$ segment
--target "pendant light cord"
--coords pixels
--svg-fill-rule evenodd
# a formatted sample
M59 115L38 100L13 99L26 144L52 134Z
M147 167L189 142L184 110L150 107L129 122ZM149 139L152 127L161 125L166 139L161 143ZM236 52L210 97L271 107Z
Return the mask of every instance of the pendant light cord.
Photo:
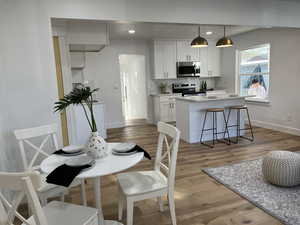
M199 25L198 30L198 36L200 36L200 32L201 30L200 31L201 27Z
M226 37L226 26L224 26L224 37Z

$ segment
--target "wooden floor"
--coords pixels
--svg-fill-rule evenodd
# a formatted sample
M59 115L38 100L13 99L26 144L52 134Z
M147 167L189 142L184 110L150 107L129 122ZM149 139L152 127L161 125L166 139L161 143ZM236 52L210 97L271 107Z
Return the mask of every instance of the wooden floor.
M241 224L258 225L277 225L281 223L264 212L203 173L200 168L207 167L212 167L258 158L273 150L277 149L295 151L300 150L300 137L261 128L254 128L256 140L252 143L243 139L240 144L228 146L223 144L218 144L213 150L199 144L188 144L182 141L180 145L176 178L175 197L177 220L177 225L237 225ZM126 141L135 142L144 148L154 157L156 148L157 138L156 127L152 125L138 125L122 128L112 129L108 131L108 141L113 142L124 142ZM134 225L150 225L171 224L168 208L161 214L155 200L147 200L135 203L134 216ZM104 214L106 219L117 219L117 188L115 174L102 178L102 198ZM151 169L154 161L145 160L130 170L144 170ZM79 193L79 189L74 189L67 198L67 202L80 203ZM88 181L88 204L94 207L94 197L90 183L92 182Z

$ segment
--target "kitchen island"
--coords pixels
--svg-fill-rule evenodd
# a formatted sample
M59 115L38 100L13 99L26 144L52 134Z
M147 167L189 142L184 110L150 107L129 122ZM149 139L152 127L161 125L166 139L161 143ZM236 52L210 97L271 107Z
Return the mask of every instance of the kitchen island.
M229 106L245 105L245 98L250 96L248 96L219 95L214 98L210 97L200 96L176 97L176 124L177 128L181 131L181 138L185 141L189 143L195 143L200 142L200 137L205 115L205 110L209 108L225 108L225 114L227 119L228 111ZM218 132L224 131L225 125L222 113L218 113L217 116L218 127L217 125ZM236 110L232 110L230 116L228 125L236 124L237 119L237 115ZM209 113L208 112L205 129L212 128L212 113ZM212 131L206 131L203 135L203 141L209 141L213 139ZM229 128L229 133L230 137L235 137L237 133L236 131L236 127L232 127L234 128ZM244 116L243 111L241 111L240 124L242 129L244 127ZM219 134L218 138L222 138L224 134ZM244 131L241 131L241 135L243 135Z

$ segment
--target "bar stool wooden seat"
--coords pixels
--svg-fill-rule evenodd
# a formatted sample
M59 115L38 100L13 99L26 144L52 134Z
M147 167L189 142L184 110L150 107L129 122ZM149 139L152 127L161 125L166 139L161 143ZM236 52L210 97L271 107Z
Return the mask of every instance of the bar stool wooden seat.
M225 114L225 109L223 108L209 108L205 110L205 115L202 130L201 132L200 143L206 146L213 148L215 144L216 141L219 142L225 143L229 145L230 145L230 140L229 133L227 125L227 122ZM217 113L222 113L223 115L225 126L225 127L224 131L220 132L218 132L217 127L218 129L217 122ZM212 145L203 142L203 133L207 131L212 131L213 134ZM208 113L212 113L213 118L212 121L212 128L205 129L206 122ZM223 140L221 140L218 138L218 134L223 134ZM223 141L225 140L226 132L227 134L227 141Z
M236 141L232 141L231 139L231 142L236 143L234 144L238 143L239 138L242 138L250 141L254 141L254 138L253 131L249 114L248 107L245 105L239 105L235 106L232 106L228 108L229 110L227 119L226 123L228 128L232 127L236 127L236 131L237 133L236 137ZM240 126L240 122L241 110L245 110L247 115L248 121L249 128L241 128ZM229 120L230 116L232 110L236 110L237 114L237 119L236 124L231 125L227 125L229 124ZM251 134L251 138L243 136L239 132L243 130L250 130Z

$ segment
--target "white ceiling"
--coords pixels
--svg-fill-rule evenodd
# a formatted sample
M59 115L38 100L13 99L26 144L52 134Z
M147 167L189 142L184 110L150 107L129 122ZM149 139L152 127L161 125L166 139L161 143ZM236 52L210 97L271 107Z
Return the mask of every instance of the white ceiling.
M116 40L117 39L140 39L144 40L161 39L191 39L195 38L198 34L198 25L179 24L163 23L135 23L115 21L93 21L93 23L107 23L109 26L110 39ZM201 36L202 36L208 39L217 39L222 37L224 32L223 29L224 27L220 25L201 25ZM226 28L226 35L230 36L254 30L260 28L253 26L235 26L227 25ZM80 20L56 19L52 19L52 25L57 26L61 26L65 25L69 23L83 22ZM135 34L129 34L128 30L133 29L135 30ZM211 35L206 35L206 31L211 31L214 33ZM86 24L89 21L85 21Z
M198 34L198 25L173 24L151 23L138 23L114 22L109 24L110 36L111 39L147 39L145 40L154 39L191 39L195 38ZM214 39L221 38L224 32L223 30L223 26L215 25L201 25L201 36L202 36L208 39ZM226 26L226 36L235 35L241 33L247 32L259 28L252 26ZM133 29L136 31L135 34L129 34L128 30ZM206 31L211 31L214 33L211 35L206 35Z

